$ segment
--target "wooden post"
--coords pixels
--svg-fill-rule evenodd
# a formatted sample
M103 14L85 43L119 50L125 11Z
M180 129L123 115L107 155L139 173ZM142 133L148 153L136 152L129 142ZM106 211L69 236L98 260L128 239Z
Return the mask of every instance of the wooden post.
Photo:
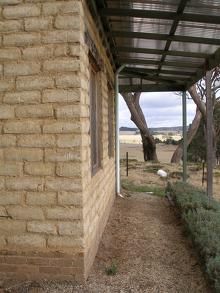
M205 161L203 161L202 164L202 186L204 184L205 178Z
M207 142L206 150L207 174L207 196L212 198L213 194L213 150L214 152L213 145L213 128L212 130L213 124L213 103L211 91L211 71L207 71L206 76L206 144Z
M128 152L126 152L126 174L128 178Z
M186 97L186 93L185 90L182 94L182 107L183 125L183 159L183 182L186 182L187 180L187 114Z
M119 195L120 195L121 184L120 175L120 150L119 131L119 82L118 78L121 71L124 69L125 65L122 65L121 67L117 69L115 76L115 151L116 169L116 194Z

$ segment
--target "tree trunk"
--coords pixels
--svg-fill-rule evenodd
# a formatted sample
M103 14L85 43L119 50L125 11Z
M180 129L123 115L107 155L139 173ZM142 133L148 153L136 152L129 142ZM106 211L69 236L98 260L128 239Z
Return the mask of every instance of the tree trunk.
M159 161L158 160L156 152L156 146L155 142L152 143L150 139L145 134L141 132L142 142L144 158L145 161L151 160L155 161Z
M190 87L189 92L193 100L199 109L202 114L204 121L206 121L206 105L202 99L201 98L196 89L196 85L194 83L194 85ZM217 139L216 132L214 124L214 120L213 123L212 129L213 133L213 161L215 165L216 159ZM212 104L215 105L215 103Z
M151 135L148 127L142 110L139 102L141 93L122 93L122 95L130 111L131 115L131 119L135 124L140 131L140 132L142 139L143 150L144 158L145 161L153 160L154 161L158 161L157 155L156 152L156 144L154 139L152 135Z
M199 127L201 120L203 116L198 107L197 107L195 116L187 132L187 147L188 147L195 135ZM181 158L182 160L183 152L183 143L181 140L181 142L178 146L173 155L171 159L171 163L180 163Z
M188 90L192 98L198 109L199 109L203 116L204 121L206 121L206 106L204 102L201 98L199 94L198 94L196 89L196 85L195 84L188 89L190 90Z

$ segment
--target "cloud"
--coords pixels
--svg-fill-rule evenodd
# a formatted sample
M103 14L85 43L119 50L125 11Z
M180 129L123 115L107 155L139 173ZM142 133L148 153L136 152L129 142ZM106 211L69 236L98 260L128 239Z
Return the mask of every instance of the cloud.
M166 127L178 126L182 125L182 98L179 94L171 92L161 92L155 93L142 93L140 100L141 107L144 113L147 122L149 127ZM134 123L130 120L130 113L124 100L121 96L119 100L120 110L119 118L120 122L120 126L135 127ZM193 101L187 98L187 124L190 124L195 115L195 111L196 107Z

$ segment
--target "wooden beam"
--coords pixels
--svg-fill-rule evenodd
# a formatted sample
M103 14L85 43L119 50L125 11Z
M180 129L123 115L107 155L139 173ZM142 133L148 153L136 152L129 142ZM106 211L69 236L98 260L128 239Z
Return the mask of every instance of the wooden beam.
M110 33L108 33L114 37L129 38L133 38L157 40L167 40L179 42L198 43L202 44L219 45L220 45L220 39L212 38L193 37L187 36L178 35L170 36L167 34L147 33L140 32L124 31L113 31Z
M177 17L175 18L174 19L169 33L169 37L171 37L175 35L180 19L178 18L182 15L187 4L187 1L189 0L180 0L179 5L178 3L178 8L176 12ZM168 50L169 51L172 41L171 39L167 39L163 54L162 55L160 61L160 63L158 67L158 70L160 70L164 61L165 61Z
M207 71L206 76L206 145L207 151L206 155L207 169L207 193L208 197L212 197L213 195L213 150L214 152L213 145L213 105L211 89L211 71Z
M188 78L186 77L168 76L162 76L158 74L157 75L146 73L138 72L127 69L123 71L123 72L119 78L121 79L133 77L131 78L140 78L144 80L158 81L165 82L178 83L183 83L188 81Z
M152 69L141 67L129 67L131 66L124 68L124 72L131 70L134 72L141 73L146 73L146 74L150 73L156 75L157 75L158 71L157 69ZM178 79L179 74L181 76L186 76L190 78L194 73L190 71L186 71L170 70L165 70L161 69L159 73L163 74L172 75L176 75Z
M220 18L219 16L209 15L198 14L186 13L179 15L175 12L149 10L133 9L119 8L105 8L100 11L101 16L110 17L110 16L129 17L147 18L158 19L165 19L172 20L176 19L180 21L200 22L202 23L219 24L220 22Z
M182 94L182 112L183 130L183 182L186 182L187 180L187 103L186 96L186 92L185 90Z
M149 65L158 65L160 64L166 66L176 67L191 68L197 69L203 64L195 63L197 64L190 62L182 62L168 61L160 62L162 61L148 60L143 59L127 58L122 58L118 59L121 64L132 64ZM158 70L160 70L159 68ZM193 73L192 71L191 73Z
M157 92L174 91L184 91L185 89L186 88L182 85L163 84L154 84L150 85L138 84L136 85L120 85L119 87L119 91L120 93L127 92Z
M187 84L187 88L191 87L194 84L203 77L205 76L206 72L206 70L210 70L214 68L220 64L220 49L218 49L215 53L209 56L205 61L202 67L200 68L199 68L195 74Z
M90 11L93 16L95 22L99 31L104 44L108 55L109 55L110 60L113 67L114 69L115 67L115 59L113 58L111 49L108 41L106 35L105 28L104 30L103 25L99 15L97 9L96 5L95 0L89 0L91 1L87 1L88 5L88 6L90 9Z
M121 52L134 53L151 54L160 55L164 53L164 50L154 49L143 48L133 47L120 46L116 48L119 53ZM167 55L174 56L186 57L199 58L206 58L210 55L209 54L203 53L199 53L183 51L176 51L170 50L166 52Z

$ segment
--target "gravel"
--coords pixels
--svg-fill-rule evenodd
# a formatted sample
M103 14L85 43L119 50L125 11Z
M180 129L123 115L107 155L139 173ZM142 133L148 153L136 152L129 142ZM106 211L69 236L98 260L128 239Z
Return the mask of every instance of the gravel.
M131 193L128 197L116 199L111 215L101 241L99 248L92 270L88 279L84 284L77 284L74 282L64 282L48 281L44 280L37 282L18 284L12 282L10 288L10 281L7 285L2 284L5 293L13 292L20 293L41 293L45 292L52 293L79 293L83 292L94 293L134 293L139 292L160 293L197 293L202 292L207 293L212 292L206 281L197 257L194 252L190 242L184 235L182 226L172 209L164 198L160 198L144 193ZM112 269L113 265L117 273L113 276L107 275L106 269Z

